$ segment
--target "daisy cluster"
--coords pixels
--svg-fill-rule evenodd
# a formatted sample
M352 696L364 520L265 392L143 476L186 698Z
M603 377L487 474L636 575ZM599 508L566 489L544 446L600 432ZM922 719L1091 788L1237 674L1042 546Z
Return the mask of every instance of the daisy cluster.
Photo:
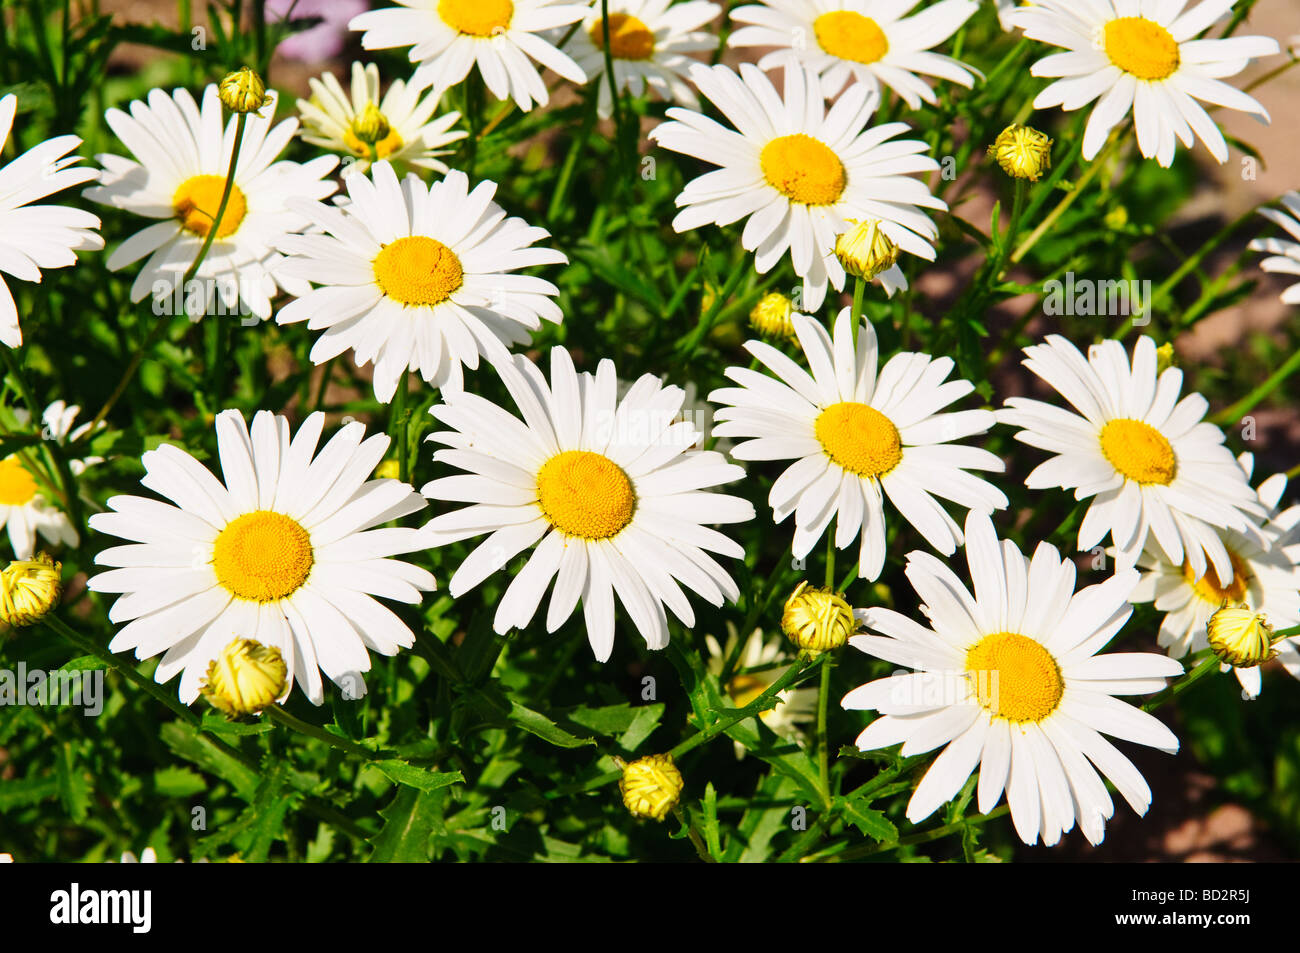
M0 168L0 272L29 283L105 247L100 218L79 208L32 203L80 185L84 199L144 225L113 243L105 265L130 277L129 299L162 308L181 294L193 322L224 308L312 332L311 365L348 357L396 419L423 393L432 423L431 479L415 488L404 447L352 420L327 435L324 413L213 412L215 458L164 440L141 455L143 494L111 494L84 523L101 541L89 590L111 596L112 650L158 660L155 678L191 704L232 638L278 649L286 701L295 685L318 706L330 681L350 700L364 695L373 655L393 656L427 636L402 606L420 606L439 585L423 561L449 572L441 584L454 601L501 574L490 626L498 636L537 625L551 634L579 615L594 660L611 660L621 630L659 651L696 626L699 605L753 607L739 526L757 521L793 561L848 550L861 593L899 565L917 598L855 611L853 649L911 671L868 682L842 696L842 709L878 712L856 739L862 751L900 745L903 757L941 749L910 797L905 816L917 824L958 795L976 769L981 813L1005 799L1021 840L1054 844L1075 827L1097 844L1115 810L1107 784L1141 815L1152 802L1147 782L1107 737L1175 753L1180 742L1155 716L1118 698L1161 692L1190 652L1221 659L1253 698L1271 657L1300 679L1300 637L1266 639L1264 653L1225 656L1212 632L1219 609L1248 609L1280 630L1300 625L1300 507L1284 507L1285 473L1255 480L1253 456L1232 454L1208 407L1147 336L1080 347L1056 333L1023 349L1040 394L991 402L992 384L962 378L953 357L886 345L861 305L867 283L894 297L934 258L950 209L925 178L942 169L925 134L925 111L985 77L945 50L982 6L972 0L770 0L732 8L723 40L712 1L401 0L350 19L365 51L407 50L411 74L385 84L375 62L312 80L296 116L277 121L278 96L245 90L259 108L234 111L223 87L157 89L104 117L123 149L79 165L77 136L57 135ZM498 184L456 166L484 131L441 103L473 104L468 86L524 113L551 103L543 69L584 91L592 124L642 96L669 103L648 139L699 172L676 195L675 233L726 227L760 276L786 268L799 280L797 300L765 318L782 333L744 342L745 357L709 394L652 373L620 379L617 361L562 345L566 306L555 278L579 250L560 248ZM1181 144L1226 162L1229 142L1201 103L1269 118L1257 100L1222 80L1280 49L1270 37L1209 36L1233 0L1044 0L998 6L1001 23L1039 45L1029 75L1053 80L1032 99L1033 110L1092 108L1077 137L1085 163L1131 129L1140 155L1168 168ZM17 560L31 559L38 543L77 548L77 505L53 460L70 460L74 476L103 461L90 447L109 424L59 400L45 410L43 436L59 453L28 441L0 463L0 517ZM808 690L776 685L788 655L753 615L722 644L710 634L705 670L736 709L775 693L766 729L797 742L816 707ZM1030 448L1026 488L1081 503L1074 548L1105 556L1106 578L1079 586L1073 552L998 538L1015 527L999 431ZM1263 214L1297 240L1257 239L1265 270L1300 274L1300 195ZM1142 603L1164 616L1151 639L1168 652L1105 651ZM886 254L865 272L840 241L865 222ZM22 348L19 309L0 277L0 343ZM18 114L13 93L0 100L0 144ZM7 411L6 431L32 428L31 411ZM763 513L747 490L771 475ZM295 138L311 158L283 158Z

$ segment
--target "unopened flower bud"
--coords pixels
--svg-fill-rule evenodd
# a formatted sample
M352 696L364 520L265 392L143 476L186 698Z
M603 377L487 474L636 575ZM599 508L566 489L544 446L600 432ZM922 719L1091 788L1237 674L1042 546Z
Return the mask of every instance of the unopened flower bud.
M1221 661L1235 667L1245 668L1256 666L1272 658L1276 653L1272 644L1273 629L1263 614L1244 607L1232 608L1225 605L1212 615L1207 625L1207 635L1210 646Z
M278 648L265 646L253 639L235 638L210 665L200 691L213 706L232 718L257 713L273 703L283 693L287 677L287 667Z
M785 603L782 619L783 631L805 655L814 656L843 646L857 628L852 608L840 593L824 588L811 587L806 581L800 583Z
M1012 124L1002 131L988 151L989 156L995 159L1007 175L1035 182L1050 169L1052 139L1038 130L1018 124Z
M62 591L61 564L43 552L32 559L11 561L6 568L0 571L0 621L13 626L26 626L37 622L57 605Z
M869 280L896 264L899 252L898 246L884 233L881 220L873 219L860 222L849 219L850 229L837 237L834 252L841 265L849 274Z
M271 100L259 75L249 67L245 66L226 75L219 84L219 97L223 105L230 111L236 113L244 113L255 112Z
M794 310L792 300L781 292L770 292L762 298L749 314L749 325L762 336L770 338L795 338L795 332L791 317Z
M623 775L619 784L625 806L633 816L662 821L677 804L684 785L683 778L669 753L646 756L623 766Z

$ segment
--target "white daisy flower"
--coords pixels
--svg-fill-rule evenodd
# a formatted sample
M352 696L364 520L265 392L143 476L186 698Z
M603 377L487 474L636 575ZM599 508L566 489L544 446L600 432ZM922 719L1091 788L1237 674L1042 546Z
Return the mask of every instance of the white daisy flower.
M8 537L16 559L23 560L30 559L35 553L38 534L52 545L65 544L72 547L79 544L79 535L67 515L50 500L54 495L53 484L49 476L20 454L13 454L0 461L0 528L7 528Z
M133 852L129 851L124 852L121 857L121 863L158 863L157 856L155 849L152 846L144 848L139 858Z
M88 422L75 427L73 425L81 409L79 405L68 405L62 400L56 400L46 407L42 415L42 437L64 446L81 440L90 433L92 423ZM104 457L93 456L68 460L69 468L74 476L80 476L88 467L103 462ZM13 413L15 418L21 426L27 426L30 422L30 415L25 408L14 408ZM101 430L107 425L102 421L97 429Z
M974 0L942 0L909 17L908 13L917 5L917 0L763 0L760 4L738 7L729 14L735 23L753 24L737 30L726 40L729 47L777 47L759 60L758 67L765 70L779 66L789 51L820 76L822 93L828 100L840 92L847 83L857 81L876 91L882 84L895 91L912 109L937 102L933 89L916 74L935 76L969 88L974 80L970 68L950 57L932 52L933 47L948 40L980 7Z
M1212 614L1225 604L1235 607L1242 605L1267 616L1277 630L1300 625L1300 505L1277 512L1287 481L1286 474L1278 473L1261 482L1257 492L1269 515L1260 532L1271 545L1265 550L1256 536L1227 530L1221 534L1234 574L1221 578L1211 566L1202 578L1195 580L1190 562L1173 563L1149 541L1137 563L1145 572L1129 600L1135 603L1154 602L1157 610L1165 613L1159 632L1159 643L1175 659L1208 647L1207 625ZM1262 683L1260 666L1234 668L1236 676L1248 697L1258 696ZM1237 459L1248 478L1253 470L1253 454L1243 454ZM1224 672L1234 666L1223 664Z
M142 455L146 473L140 483L174 502L120 495L107 500L110 511L90 517L91 528L133 542L101 551L95 561L113 568L89 579L91 591L121 594L108 613L112 623L127 622L108 646L114 653L133 649L141 660L164 652L155 677L162 684L182 672L179 695L187 705L195 700L210 663L234 637L246 637L279 649L287 666L286 698L295 680L314 705L323 702L321 670L353 699L365 692L361 674L371 668L367 648L387 656L413 644L414 634L376 596L418 605L421 591L435 588L430 572L389 557L425 548L418 529L375 527L423 509L424 501L409 485L392 479L368 480L390 443L382 433L363 440L365 426L355 422L345 426L316 454L325 415L310 414L291 440L288 419L262 410L255 415L250 433L240 412L227 409L215 419L224 484L181 448L165 444Z
M492 200L497 184L485 180L469 191L467 175L455 170L430 187L412 173L400 182L388 161L376 162L370 175L349 175L344 182L351 201L336 208L300 199L292 207L322 233L282 237L278 248L294 256L283 264L283 273L321 286L297 292L298 299L277 311L278 324L307 321L311 330L325 329L311 350L311 360L318 365L351 348L359 366L373 361L376 399L388 403L408 370L417 371L435 388L462 387L462 365L476 369L479 355L505 355L508 345L528 342L543 319L559 324L563 315L552 299L559 289L541 278L511 273L519 269L568 262L561 252L531 245L550 233L511 216Z
M346 165L345 173L368 171L373 160L382 159L445 173L449 168L436 158L451 151L442 147L466 137L467 131L451 129L461 117L455 110L432 119L441 97L432 93L421 97L421 91L395 79L381 99L379 74L377 65L353 62L350 89L347 93L332 72L308 81L313 94L310 100L299 99L296 104L303 117L303 128L299 134L304 141L332 151L345 153L354 160Z
M1032 105L1037 109L1059 106L1071 112L1097 99L1088 121L1083 141L1083 158L1094 159L1110 133L1132 110L1141 154L1167 168L1172 162L1179 140L1189 149L1198 137L1220 163L1227 162L1228 149L1221 131L1197 100L1246 112L1267 123L1270 115L1256 99L1219 80L1242 71L1253 58L1279 53L1279 43L1270 37L1256 36L1198 40L1194 38L1230 11L1236 0L1204 0L1189 10L1181 0L1040 0L1013 11L1007 17L1030 38L1067 49L1038 61L1031 69L1032 76L1062 77L1038 94Z
M1073 489L1077 501L1095 496L1079 528L1078 549L1091 550L1109 533L1121 564L1132 567L1150 537L1172 564L1188 563L1196 581L1206 574L1207 558L1220 579L1232 578L1234 568L1216 527L1253 535L1266 513L1236 460L1225 446L1221 429L1203 420L1210 405L1196 392L1180 399L1183 371L1171 366L1158 375L1156 345L1149 336L1139 338L1130 364L1124 346L1112 339L1090 347L1087 359L1065 338L1051 334L1045 344L1026 347L1024 365L1065 397L1077 414L1035 399L1012 397L998 413L1000 422L1025 428L1015 435L1019 441L1057 454L1030 473L1025 484L1032 489L1055 487Z
M437 546L491 533L459 566L448 587L457 598L536 544L525 568L516 574L497 605L493 627L498 634L528 625L553 578L555 583L546 617L547 631L555 631L582 601L588 637L597 661L607 661L613 648L615 592L650 649L663 649L669 638L665 606L687 627L694 626L694 614L681 583L718 607L739 597L735 582L708 552L741 559L745 553L739 544L705 525L752 520L754 508L744 499L704 490L742 478L745 472L716 452L691 450L699 435L690 421L674 421L683 403L684 391L645 374L619 402L614 363L602 359L595 373L576 373L567 350L558 346L551 351L551 380L522 355L495 365L524 417L521 421L480 396L448 391L430 413L453 429L429 437L444 446L433 459L469 472L429 482L421 491L431 499L475 504L435 518L425 528Z
M0 168L0 343L12 348L22 345L17 308L3 275L8 274L22 280L40 283L42 270L73 266L76 262L75 251L103 249L105 240L97 233L101 220L86 211L55 205L30 205L36 200L95 179L98 172L88 167L72 167L81 157L66 155L81 145L82 140L70 134L45 140ZM0 153L6 145L17 107L17 96L10 94L0 98Z
M158 88L149 93L148 102L134 101L129 114L115 108L107 110L106 121L136 160L106 153L95 157L104 166L99 185L84 191L88 199L160 221L139 231L116 248L108 257L109 270L119 270L149 255L130 290L133 303L151 295L157 308L166 308L173 295L183 294L192 321L219 309L226 314L242 308L265 320L271 313L270 300L281 287L295 294L306 293L307 284L278 274L281 257L271 246L284 234L306 228L310 222L287 207L290 197L323 198L336 191L336 183L322 179L338 164L335 156L322 156L304 163L275 160L297 130L298 119L288 119L272 128L270 118L248 113L231 194L215 239L195 278L202 293L192 297L191 288L177 289L181 278L196 258L220 204L234 141L236 117L224 123L216 84L206 87L201 111L187 89L176 89L170 96ZM274 101L263 110L273 117Z
M63 544L74 546L79 545L79 535L68 516L55 501L62 497L62 487L56 475L48 469L39 449L31 446L26 451L13 454L0 461L0 528L7 527L9 539L17 559L29 559L35 554L38 535L52 545ZM86 435L90 424L71 429L80 407L68 407L61 399L49 405L43 413L42 438L65 445ZM68 460L69 469L77 477L88 467L103 461L100 456ZM9 411L18 429L31 427L31 414L22 407Z
M670 5L671 0L613 0L608 3L611 58L614 66L615 82L619 90L628 89L633 96L642 96L647 86L662 98L689 107L698 105L698 98L688 82L690 68L696 61L684 54L715 49L719 41L716 35L702 28L720 14L721 6L705 0L691 0ZM569 50L592 84L598 88L598 116L609 118L613 103L608 79L605 75L604 39L601 6L598 1L590 10L570 42ZM556 30L556 40L567 30Z
M730 406L717 411L720 436L756 438L736 445L730 453L738 460L797 460L773 484L769 497L776 523L795 515L793 554L797 559L806 556L836 518L835 546L844 550L859 536L859 575L873 580L881 574L885 556L884 495L933 547L950 556L963 539L960 528L934 496L983 511L1005 508L1009 502L1000 490L966 470L1004 471L1003 461L984 449L948 442L986 432L997 420L990 410L940 411L975 389L968 380L945 381L955 362L916 353L897 353L877 374L878 354L875 330L864 320L854 332L849 308L842 309L836 321L833 341L820 323L798 313L791 316L811 374L775 348L760 341L748 341L744 348L781 380L745 368L729 367L724 374L740 386L715 390L708 399Z
M742 708L752 703L783 675L793 661L786 650L786 641L780 632L765 641L762 629L755 629L740 648L736 648L739 637L734 623L727 622L728 639L724 647L713 635L705 635L708 671L716 677L721 677L728 659L738 652L731 676L723 687L732 706ZM802 724L815 719L818 692L816 688L785 689L776 695L777 706L760 713L759 718L777 737L798 741ZM746 748L741 742L734 742L734 749L737 760L745 758Z
M903 250L932 261L937 228L917 206L946 210L946 204L908 174L938 170L936 161L921 155L927 144L914 140L886 141L910 128L902 122L866 128L880 96L862 84L852 84L827 112L816 73L796 64L787 53L783 100L763 72L751 64L741 64L739 76L726 66L693 66L690 73L697 87L735 125L736 132L699 113L675 107L666 112L671 119L649 133L661 146L720 166L688 183L675 202L682 209L672 222L678 233L711 223L725 226L747 217L740 243L755 254L758 273L768 273L788 251L796 274L803 279L801 310L816 311L824 301L828 282L837 290L844 288L845 272L834 254L835 237L849 227L845 219L880 219L884 233ZM900 268L895 265L877 276L888 293L907 286Z
M500 101L511 97L524 112L548 102L548 90L532 60L574 83L586 83L586 73L570 56L542 37L550 30L580 21L588 12L587 5L556 0L397 0L400 6L367 11L348 22L351 30L364 30L362 46L368 50L411 46L410 61L419 64L409 84L417 90L430 86L439 94L464 80L475 64L489 91Z
M966 553L974 596L951 569L925 552L910 552L905 574L920 597L929 628L888 608L858 610L863 623L879 635L854 635L849 644L868 654L918 671L872 681L846 694L843 707L882 713L855 740L860 751L902 744L905 758L947 745L926 772L908 804L907 819L917 824L955 796L978 767L978 810L987 815L1005 791L1015 829L1025 843L1053 845L1077 824L1091 844L1100 843L1114 808L1099 770L1140 816L1150 807L1151 791L1139 772L1102 734L1175 753L1179 740L1156 718L1112 696L1156 693L1183 670L1179 662L1154 653L1097 654L1120 631L1133 610L1126 599L1139 579L1136 570L1121 570L1104 582L1075 592L1075 566L1051 545L1040 542L1031 561L1010 541L998 541L988 516L972 510L965 521Z
M1259 208L1259 213L1284 229L1295 241L1273 238L1261 238L1252 240L1249 245L1250 250L1265 252L1271 256L1260 262L1260 267L1263 271L1295 275L1300 275L1300 202L1300 192L1290 191L1283 195L1279 200L1286 211L1269 208ZM1282 302L1288 304L1300 304L1300 281L1287 288L1280 297Z

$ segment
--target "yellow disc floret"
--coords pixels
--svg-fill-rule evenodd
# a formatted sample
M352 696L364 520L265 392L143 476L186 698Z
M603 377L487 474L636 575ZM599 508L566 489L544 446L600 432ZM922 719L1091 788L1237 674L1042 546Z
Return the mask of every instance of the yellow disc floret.
M888 38L874 19L852 11L838 10L822 14L815 19L813 24L815 36L820 46L827 54L843 59L865 64L875 63L884 58L889 49Z
M1235 604L1245 599L1250 579L1250 572L1244 561L1229 548L1228 552L1233 570L1233 576L1226 585L1220 580L1216 571L1212 564L1208 565L1204 576L1197 580L1190 562L1185 561L1183 565L1184 578L1187 584L1193 586L1196 595L1203 600L1216 606L1220 606L1227 602Z
M653 33L644 22L634 16L622 13L610 13L609 20L610 52L612 57L627 60L647 60L653 56L655 49L655 38ZM597 49L604 49L604 32L603 21L598 19L589 31L589 37Z
M490 37L510 28L514 11L512 0L439 0L437 7L438 16L445 24L460 33L478 37Z
M383 247L372 263L376 283L387 297L404 305L412 307L437 305L446 300L464 284L464 273L460 260L450 248L435 239L425 236L411 236L399 239Z
M17 456L12 456L0 461L0 505L11 506L21 506L30 502L38 493L38 485L32 476L21 464Z
M979 704L995 716L1014 722L1038 722L1050 715L1059 705L1064 692L1064 684L1058 663L1041 643L1024 635L1002 632L985 636L967 652L966 667Z
M901 440L897 428L888 417L868 405L855 402L841 402L828 407L817 417L814 427L816 437L831 460L845 470L863 477L879 477L893 470L902 459Z
M1168 485L1173 482L1177 471L1176 456L1168 439L1154 427L1142 421L1126 418L1117 418L1108 422L1101 430L1099 438L1103 455L1120 474L1143 485L1155 484Z
M281 513L261 510L244 514L229 523L221 532L214 543L213 564L218 581L236 597L257 602L270 602L289 596L306 581L314 563L314 553L309 533L298 522Z
M762 148L760 155L760 166L766 181L792 201L810 205L826 205L838 202L845 188L846 176L843 164L834 151L815 137L800 133L773 138Z
M1180 48L1170 32L1162 25L1140 16L1118 18L1107 23L1104 29L1104 49L1112 64L1140 79L1150 81L1164 80L1176 71L1180 64Z
M200 237L206 237L216 216L226 182L225 177L220 175L197 175L184 180L173 195L173 207L175 215L184 229ZM247 203L244 193L237 185L233 185L217 233L217 238L226 238L237 231L247 212Z
M631 522L636 506L634 487L625 472L608 457L590 451L564 451L547 460L538 471L537 480L538 503L550 523L564 534L591 540L607 539L618 534Z

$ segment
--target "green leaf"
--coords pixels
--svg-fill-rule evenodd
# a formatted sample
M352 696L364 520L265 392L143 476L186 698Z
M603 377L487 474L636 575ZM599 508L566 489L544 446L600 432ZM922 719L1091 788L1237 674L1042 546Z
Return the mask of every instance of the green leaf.
M898 839L898 831L895 825L881 812L867 806L859 800L837 797L834 802L846 819L852 823L865 835L879 842L892 841Z
M268 755L263 764L264 773L253 801L244 813L252 815L239 842L242 858L248 862L266 862L273 841L284 839L284 818L292 803L299 799L293 791L284 794L285 776L283 763Z
M464 783L464 778L460 771L444 772L433 772L397 759L372 762L368 765L379 770L394 782L426 792L432 792L456 783Z
M86 655L74 659L64 664L59 671L66 672L74 672L103 669L104 664L97 656L91 655Z
M260 779L259 773L217 747L208 739L198 734L194 727L174 720L162 726L160 736L164 743L179 756L203 769L229 782L241 798L251 801L258 787Z
M558 747L573 748L595 744L594 739L577 737L563 730L550 718L521 704L512 698L509 719L524 730Z
M606 736L617 738L621 748L628 752L633 752L657 729L665 710L665 704L659 703L634 707L628 703L597 708L581 707L570 712L565 716L567 720Z
M27 778L0 783L0 813L19 807L35 804L58 797L60 793L60 783L58 777Z
M720 860L722 856L720 841L719 823L717 813L717 791L710 781L706 786L703 804L704 821L702 826L706 845L711 857Z
M420 791L413 787L401 786L390 805L378 813L386 820L381 830L368 841L374 849L367 859L370 863L388 862L428 862L430 839L434 826L440 815L441 797L437 792Z
M187 768L175 766L154 771L154 788L156 793L164 797L190 797L207 789L207 782L199 773Z
M65 809L74 821L79 822L83 821L87 815L91 789L85 773L77 764L77 755L69 742L62 742L57 746L56 765L60 798Z
M222 714L213 710L207 710L202 717L202 729L207 732L236 736L256 735L271 731L273 727L269 721L262 719L250 722L232 721Z

